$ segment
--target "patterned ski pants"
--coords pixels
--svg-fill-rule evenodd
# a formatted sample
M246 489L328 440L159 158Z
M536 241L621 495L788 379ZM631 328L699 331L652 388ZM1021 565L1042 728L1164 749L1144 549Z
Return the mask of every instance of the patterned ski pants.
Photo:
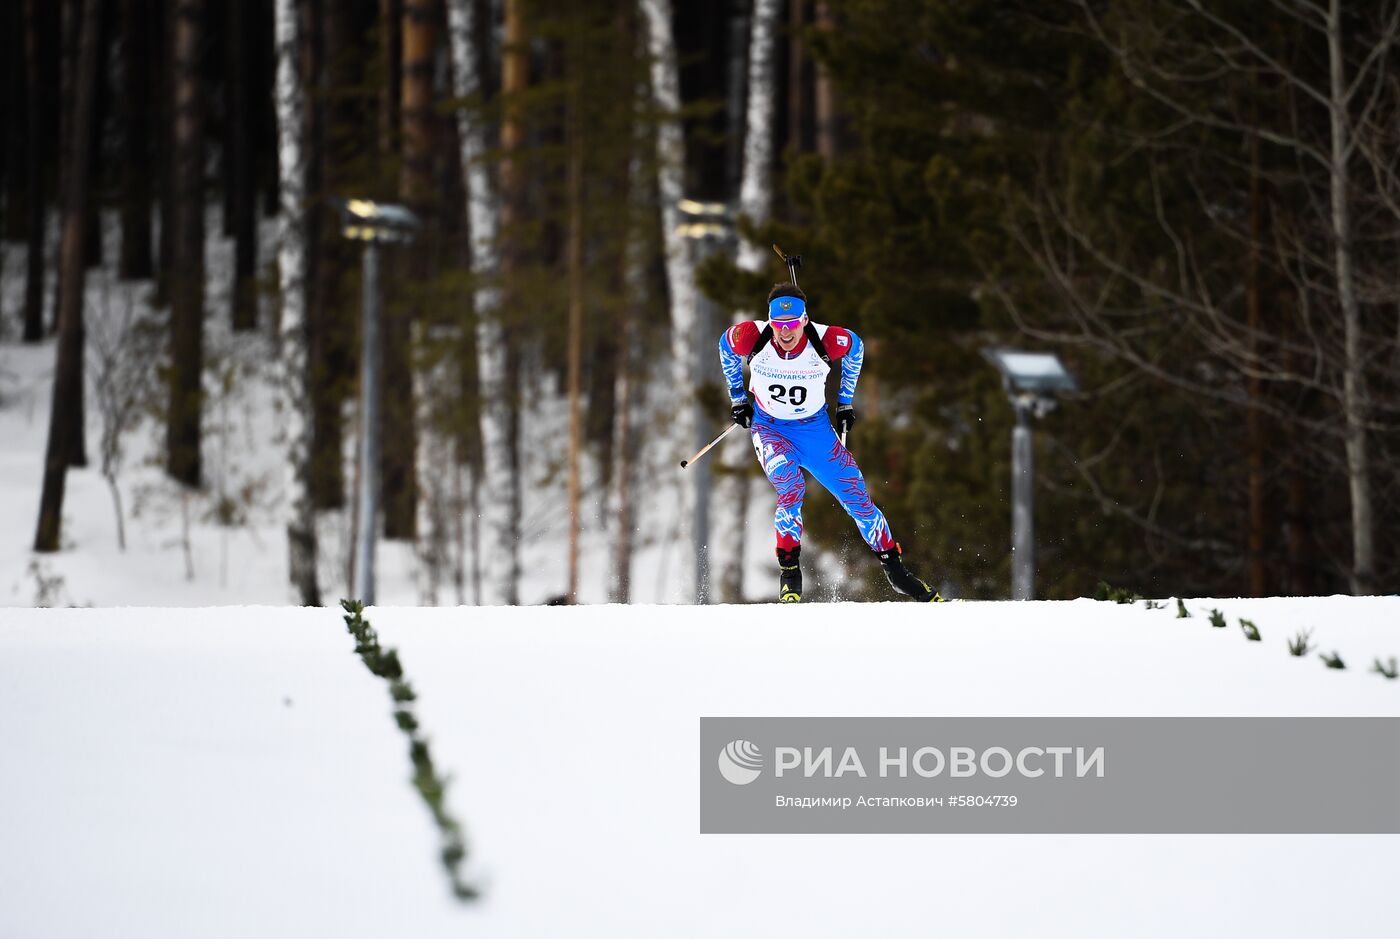
M884 515L872 502L862 475L853 457L838 439L825 410L811 417L800 420L778 420L760 412L755 413L751 434L756 453L767 477L777 491L775 526L778 547L789 549L800 543L802 528L801 506L805 491L804 470L835 497L855 523L864 541L876 552L893 548L894 540Z

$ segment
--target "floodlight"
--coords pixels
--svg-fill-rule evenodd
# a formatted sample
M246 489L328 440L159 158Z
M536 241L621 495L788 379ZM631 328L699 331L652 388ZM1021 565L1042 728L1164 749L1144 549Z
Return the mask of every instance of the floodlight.
M405 206L362 199L339 199L335 201L342 213L342 235L351 240L374 242L400 242L409 241L420 226L418 217Z
M1008 392L1029 392L1038 394L1068 391L1077 391L1076 381L1054 353L1029 352L998 348L984 349L983 354L1001 373Z
M679 210L686 215L697 216L727 216L730 210L726 202L704 201L682 198L677 203Z
M685 198L677 201L677 209L687 219L678 225L676 231L681 237L689 239L699 239L709 237L726 237L732 229L731 210L729 204L722 202L707 202Z

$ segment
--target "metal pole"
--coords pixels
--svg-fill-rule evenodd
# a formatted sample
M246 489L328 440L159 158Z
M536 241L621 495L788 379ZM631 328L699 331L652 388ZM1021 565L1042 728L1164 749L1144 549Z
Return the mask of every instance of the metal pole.
M360 600L368 606L375 603L375 552L377 529L378 466L379 452L379 362L380 348L378 332L379 320L379 246L374 240L368 240L363 253L363 308L360 405L359 490L357 494L359 520L358 539L355 547L354 580Z
M1012 600L1029 600L1034 598L1033 468L1033 455L1030 422L1031 401L1012 400L1017 422L1013 432L1012 528Z

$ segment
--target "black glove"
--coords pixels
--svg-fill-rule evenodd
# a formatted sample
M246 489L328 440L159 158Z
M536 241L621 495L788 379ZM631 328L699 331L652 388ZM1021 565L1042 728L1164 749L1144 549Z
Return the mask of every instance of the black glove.
M753 420L753 406L750 400L746 398L742 401L732 402L731 412L734 423L746 429L750 428Z
M836 412L836 427L838 434L847 434L856 422L856 413L853 405L839 405Z

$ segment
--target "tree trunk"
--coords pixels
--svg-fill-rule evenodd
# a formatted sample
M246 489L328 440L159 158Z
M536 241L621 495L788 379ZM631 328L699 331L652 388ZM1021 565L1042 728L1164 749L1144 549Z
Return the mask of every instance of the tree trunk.
M303 136L305 99L299 78L298 20L295 0L276 0L275 33L277 51L276 104L278 132L278 176L281 182L278 255L280 311L279 321L280 385L288 444L287 479L291 512L288 523L289 579L301 605L320 606L317 566L318 547L310 491L311 418L308 373L304 270L305 240L303 222L305 209Z
M323 75L321 18L325 0L298 0L296 6L299 34L297 45L302 129L301 182L303 213L301 218L303 254L302 289L305 295L305 317L308 336L312 406L314 412L325 381L325 365L322 347L324 328L318 294L320 253L322 181L321 177ZM312 487L314 503L315 483L315 447L313 442Z
M101 128L100 108L105 45L102 41L102 20L104 15L99 2L96 23L95 60L91 65L95 75L91 100L83 120L89 123L80 142L77 131L79 48L80 33L86 24L78 22L81 6L76 0L66 0L63 13L73 22L65 22L63 33L65 44L63 82L70 97L62 104L61 113L66 118L69 141L62 155L64 161L60 167L61 193L68 188L67 175L77 170L78 147L87 146L86 161L81 165L85 174L83 208L83 267L92 267L96 209L97 143ZM88 465L85 430L85 356L79 355L72 364L73 373L70 378L77 390L72 399L72 414L66 425L68 437L66 447L68 466L81 469ZM72 282L61 274L55 279L54 328L58 328L63 292ZM80 334L83 321L81 310L77 321ZM100 236L97 256L100 264Z
M386 539L414 539L417 529L418 484L416 476L417 424L413 385L412 339L416 310L416 288L428 274L425 250L403 252L399 258L405 276L400 280L415 297L414 301L387 304L384 328L383 360L384 396L381 408L381 438L384 443L380 459ZM433 41L431 0L403 0L401 98L402 143L399 191L402 202L426 215L431 187L431 128Z
M234 80L238 67L234 59L239 40L236 34L238 21L247 12L244 4L225 3L221 0L211 0L213 5L209 12L210 22L215 25L210 37L211 53L218 52L222 55L220 74L221 79L217 84L220 99L218 109L219 150L218 181L214 189L220 201L219 238L230 239L234 237L235 185L233 180L234 168ZM222 23L216 18L222 12Z
M248 45L249 31L245 4L236 0L228 2L227 71L225 79L228 90L228 152L225 156L229 163L227 202L235 245L235 259L231 288L233 329L239 331L256 330L258 313L256 283L257 253L256 220L256 194L253 182L251 147L253 131L249 108Z
M780 0L756 0L752 17L747 79L748 89L738 211L757 227L766 224L771 213L774 99L776 83L774 56L777 19L781 5ZM739 247L738 265L741 269L757 273L762 271L770 249L745 239Z
M772 161L776 79L775 52L780 0L756 0L752 16L747 73L747 103L744 121L743 154L739 191L739 212L753 224L761 226L770 220L772 200ZM744 596L745 536L752 456L749 446L726 446L719 455L722 468L716 486L716 528L714 542L724 553L724 561L719 566L719 595L723 602L741 602ZM739 246L738 265L743 270L760 273L770 255L767 248L744 239Z
M16 8L12 2L0 10L0 56L4 56L3 75L0 79L0 284L5 282L5 263L4 240L13 206L5 201L13 188L11 176L7 172L16 135L16 129L13 124L13 115L23 97L23 83L16 80L17 72L22 66L22 58L17 61L15 46L21 34L13 28ZM0 290L0 339L9 338L4 295Z
M171 372L167 427L167 472L178 481L195 488L201 484L201 445L204 272L203 118L200 67L200 49L204 10L203 0L176 0L174 23L174 71L175 175L174 210L175 240L171 287Z
M1314 561L1311 550L1313 500L1309 499L1306 468L1301 465L1306 453L1304 439L1309 432L1292 421L1281 423L1278 452L1284 455L1283 470L1285 481L1284 509L1282 518L1286 552L1285 593L1292 595L1310 595L1314 588ZM1290 289L1277 289L1272 298L1276 313L1275 319L1280 325L1280 368L1286 374L1296 373L1300 359L1297 342L1297 324L1296 295ZM1309 389L1299 389L1290 403L1291 411L1302 420L1314 415L1316 395Z
M5 55L5 80L8 90L0 107L4 108L4 152L0 156L4 169L4 220L0 238L9 242L24 241L28 207L27 174L25 164L27 138L26 115L28 96L25 43L26 37L24 4L11 2L4 5L3 17L4 43L0 53Z
M250 35L248 76L250 80L250 120L255 141L253 148L254 176L257 191L255 205L263 218L280 214L279 145L276 98L276 82L278 65L275 20L275 2L264 1L251 6L249 10Z
M152 71L148 61L152 55L147 5L139 0L122 0L123 57L123 85L120 106L123 155L122 163L121 238L118 275L127 280L150 279L154 272L152 245L151 145Z
M76 88L79 0L62 0L60 13L61 21L59 135L60 192L66 184L61 175L74 165ZM92 179L88 179L83 235L84 264L88 267L100 266L102 258L102 249L96 182L105 81L99 81L94 96L90 118L95 126L89 138L89 152L85 157ZM99 79L104 77L105 45L102 41L102 23L98 22L98 60L94 67ZM57 330L57 318L62 305L63 278L56 278L53 303L54 315L53 328ZM75 441L70 466L86 465L84 449L80 441Z
M520 459L520 432L521 426L519 381L519 353L517 347L520 328L511 322L513 280L520 263L525 181L520 156L524 144L523 97L528 90L529 72L529 38L525 22L524 0L504 0L504 29L501 62L501 102L503 110L500 145L502 153L499 174L499 220L501 239L499 266L503 294L500 306L506 317L503 337L505 356L505 381L507 409L506 442L508 485L503 495L506 502L505 528L502 541L505 603L519 604L520 558L520 518L523 508Z
M830 162L835 159L837 148L837 135L834 86L828 68L818 59L815 63L814 98L816 149L823 160ZM819 29L829 32L835 29L835 20L831 13L829 0L817 0L817 25Z
M583 442L582 415L583 290L582 281L582 151L579 83L582 77L576 72L566 78L570 83L567 126L568 176L567 189L569 230L567 247L568 309L568 386L569 408L568 503L569 530L567 599L572 605L578 602L579 576L579 552L581 532L581 504L580 465Z
M616 414L614 424L612 484L613 488L612 513L614 531L611 559L609 598L612 603L629 604L636 520L634 478L635 436L632 422L640 389L636 380L639 352L635 333L637 318L634 311L644 273L638 259L640 252L638 235L629 232L629 242L625 260L628 295L624 300L618 326L621 346L615 383Z
M401 0L379 0L379 20L381 51L382 84L379 90L378 125L378 145L376 153L383 174L387 174L398 154L399 112L401 91L400 87L402 51L401 24Z
M1308 482L1303 473L1294 468L1289 469L1287 487L1287 537L1290 592L1294 595L1311 595L1314 590L1314 560L1311 548L1311 518L1312 502L1308 495Z
M1341 30L1340 0L1330 0L1327 19L1330 89L1331 162L1330 173L1331 219L1337 284L1344 328L1343 405L1345 428L1345 453L1351 505L1353 551L1351 585L1354 595L1370 594L1375 590L1375 563L1373 533L1372 488L1366 430L1366 388L1362 326L1353 268L1351 224L1349 210L1349 179L1348 160L1351 148Z
M672 392L675 403L671 439L677 452L691 453L703 445L695 354L709 338L696 336L697 310L694 266L685 241L680 232L681 218L679 203L684 194L685 141L679 116L680 106L679 79L670 0L640 0L648 38L653 105L660 118L656 133L658 187L671 314L672 346ZM703 586L696 577L700 561L694 554L694 513L699 495L693 475L678 474L676 541L671 546L678 553L672 581L665 598L696 602Z
M65 281L53 386L53 398L35 546L35 551L50 552L61 548L61 519L67 468L71 445L71 424L82 416L76 405L83 392L81 372L77 368L84 354L83 307L85 272L82 255L85 208L95 91L101 10L101 0L84 0L82 13L81 58L74 81L76 99L71 127L75 132L72 149L73 163L67 168L60 254L60 277Z
M510 490L513 485L508 448L510 412L499 288L495 279L498 272L497 236L498 228L497 203L484 160L487 148L486 128L474 108L481 90L475 21L472 0L448 0L453 62L454 95L465 104L457 113L467 206L472 271L481 285L475 291L477 377L482 471L478 490L484 490L484 499L478 496L485 536L485 581L490 602L509 603L518 601L517 584L511 580L510 549L513 522L509 515ZM484 602L478 587L478 602Z
M0 79L0 134L0 240L3 240L8 218L8 207L5 203L12 181L7 172L16 133L12 118L23 95L23 84L19 74L22 69L22 58L17 59L15 46L20 35L14 28L15 5L11 3L0 9L0 44L0 56L4 56L3 75Z
M78 0L60 0L59 15L59 43L58 76L59 82L57 160L59 204L62 212L63 193L67 185L65 174L72 165L73 130L72 126L76 97L74 93L76 54L79 9ZM55 277L53 286L52 313L48 328L50 335L57 330L62 301L63 277Z
M97 79L91 118L93 129L89 138L89 176L84 225L84 263L89 268L101 267L103 263L103 242L100 213L101 207L101 143L110 104L110 86L107 79L109 72L108 14L105 2L99 25L96 71Z
M169 305L176 262L176 233L175 210L176 198L174 140L175 57L174 44L176 0L163 0L160 4L159 50L152 57L153 69L156 73L153 83L157 104L155 110L159 127L155 135L155 171L160 202L156 288L153 302L158 306Z
M806 69L806 57L802 37L802 30L805 24L805 0L788 0L789 21L788 26L788 104L787 111L788 123L787 146L796 154L804 151L806 96L804 77ZM756 5L763 0L754 0Z
M746 78L748 67L748 45L750 37L749 13L744 4L732 4L728 35L726 81L726 191L732 193L739 190L742 180L743 151L744 141L742 133L746 103Z
M1260 341L1262 330L1260 253L1263 234L1262 203L1258 138L1255 134L1250 142L1249 223L1250 238L1246 263L1245 292L1248 342L1251 371L1247 379L1247 392L1250 402L1246 417L1247 424L1249 528L1248 544L1249 588L1251 596L1260 597L1270 595L1267 557L1269 521L1266 498L1266 439L1262 380L1259 375Z
M40 60L39 0L26 0L26 76L27 80L26 147L26 174L28 194L27 271L25 298L23 341L31 343L42 341L44 334L43 311L43 283L44 275L45 223L44 160L42 109L42 78Z
M632 92L632 148L629 155L626 178L627 212L621 275L624 291L617 327L619 349L614 396L616 410L612 451L612 504L613 534L609 594L611 603L630 603L636 521L634 471L637 446L634 425L644 387L640 380L643 354L639 324L643 322L647 275L647 246L650 226L642 223L650 198L651 184L644 166L650 136L641 115L650 105L649 86L639 82ZM631 15L619 14L619 29L635 47L635 21Z
M316 217L314 250L316 283L309 293L313 300L315 366L312 393L314 426L311 461L311 485L313 506L319 510L341 509L345 504L343 408L357 363L350 346L355 330L352 301L346 290L356 258L354 246L342 237L336 214L326 199L313 197L309 211ZM330 94L322 107L320 140L307 156L318 163L314 175L324 196L343 196L351 190L352 181L347 178L346 163L353 158L346 139L356 117L344 94ZM346 68L352 57L346 10L338 3L327 3L322 7L324 48L320 58L327 89L351 88L358 79Z
M327 110L326 21L335 15L337 4L316 0L300 3L301 33L299 68L302 86L301 111L303 122L301 185L303 194L301 287L305 296L305 317L309 355L309 389L312 421L309 482L313 508L336 508L343 504L341 398L337 389L341 381L332 352L341 341L344 329L331 302L334 270L325 268L331 243L341 238L338 227L333 225L326 197Z
M422 208L429 203L432 183L431 163L432 155L433 58L434 48L432 0L402 0L402 61L400 111L402 126L402 167L400 175L400 195L411 206Z

